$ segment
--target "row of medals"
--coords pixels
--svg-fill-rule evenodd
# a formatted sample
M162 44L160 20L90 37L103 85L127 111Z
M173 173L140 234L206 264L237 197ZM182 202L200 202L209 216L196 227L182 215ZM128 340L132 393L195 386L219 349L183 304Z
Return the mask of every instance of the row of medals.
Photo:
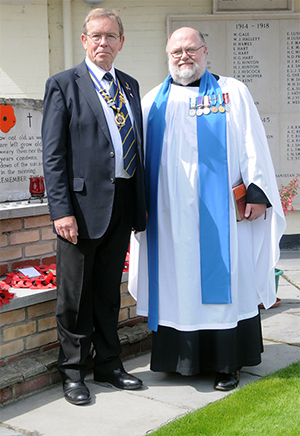
M189 115L192 117L196 115L199 116L203 115L207 115L211 113L216 113L221 112L219 113L229 112L231 108L229 102L229 93L222 93L224 94L211 95L211 96L207 95L203 96L193 97L190 98L190 102ZM217 103L219 103L219 107L216 107ZM224 102L224 107L223 105Z

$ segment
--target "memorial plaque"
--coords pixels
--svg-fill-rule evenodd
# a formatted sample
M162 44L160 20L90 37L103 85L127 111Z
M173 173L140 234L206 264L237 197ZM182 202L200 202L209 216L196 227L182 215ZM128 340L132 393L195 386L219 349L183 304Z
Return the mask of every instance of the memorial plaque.
M0 99L0 202L24 200L30 198L29 189L29 178L32 176L42 176L42 149L41 132L42 110L42 102L38 100L24 99L20 100L16 99Z
M252 11L260 11L264 12L269 11L294 11L294 0L213 0L213 13L221 13L236 12L240 13L243 12L248 13Z
M285 185L296 175L300 176L300 29L299 14L265 15L242 16L222 15L183 17L169 17L168 24L170 32L182 26L188 26L196 28L204 34L208 46L207 65L209 71L221 75L234 77L246 84L250 91L265 127L266 132L279 186ZM298 210L300 206L300 194L294 200L293 204Z

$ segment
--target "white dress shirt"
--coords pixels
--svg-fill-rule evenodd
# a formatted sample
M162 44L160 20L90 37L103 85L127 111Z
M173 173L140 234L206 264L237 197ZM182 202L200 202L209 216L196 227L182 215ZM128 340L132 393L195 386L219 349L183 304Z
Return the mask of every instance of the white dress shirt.
M115 121L115 113L113 109L107 104L105 100L102 96L100 92L96 91L99 98L101 104L103 109L111 136L115 154L115 178L131 178L124 169L123 158L123 153L122 140L119 131L118 127ZM85 62L90 69L95 75L100 82L104 89L109 90L109 82L103 78L106 73L110 73L113 77L116 84L116 77L115 70L113 65L109 72L104 70L96 65L86 56ZM125 94L122 89L125 100L126 107L133 126L133 117L131 109L128 101Z

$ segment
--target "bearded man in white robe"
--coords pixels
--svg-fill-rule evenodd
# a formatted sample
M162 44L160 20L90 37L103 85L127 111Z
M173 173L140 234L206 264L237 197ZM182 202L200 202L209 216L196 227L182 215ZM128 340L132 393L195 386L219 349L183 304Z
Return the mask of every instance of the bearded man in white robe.
M262 302L267 309L276 302L275 277L274 268L279 258L279 242L285 228L285 221L280 201L273 167L264 129L252 98L246 86L237 80L210 74L206 68L207 45L202 34L193 28L184 27L173 32L168 39L167 50L170 74L164 82L146 95L142 101L144 114L146 184L148 215L147 230L132 238L129 274L129 290L137 299L137 313L148 318L148 326L153 332L151 367L153 371L178 372L184 375L196 375L204 368L213 368L217 373L213 388L220 390L232 390L238 385L240 367L260 364L263 349L259 306ZM237 221L233 192L233 187L243 183L247 191L245 219Z

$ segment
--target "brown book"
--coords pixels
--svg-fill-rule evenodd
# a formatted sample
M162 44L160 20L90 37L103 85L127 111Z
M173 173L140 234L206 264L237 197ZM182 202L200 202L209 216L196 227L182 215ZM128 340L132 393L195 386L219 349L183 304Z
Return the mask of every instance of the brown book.
M241 184L233 188L234 197L236 213L237 221L241 221L245 218L246 198L247 191L245 186L243 182Z

